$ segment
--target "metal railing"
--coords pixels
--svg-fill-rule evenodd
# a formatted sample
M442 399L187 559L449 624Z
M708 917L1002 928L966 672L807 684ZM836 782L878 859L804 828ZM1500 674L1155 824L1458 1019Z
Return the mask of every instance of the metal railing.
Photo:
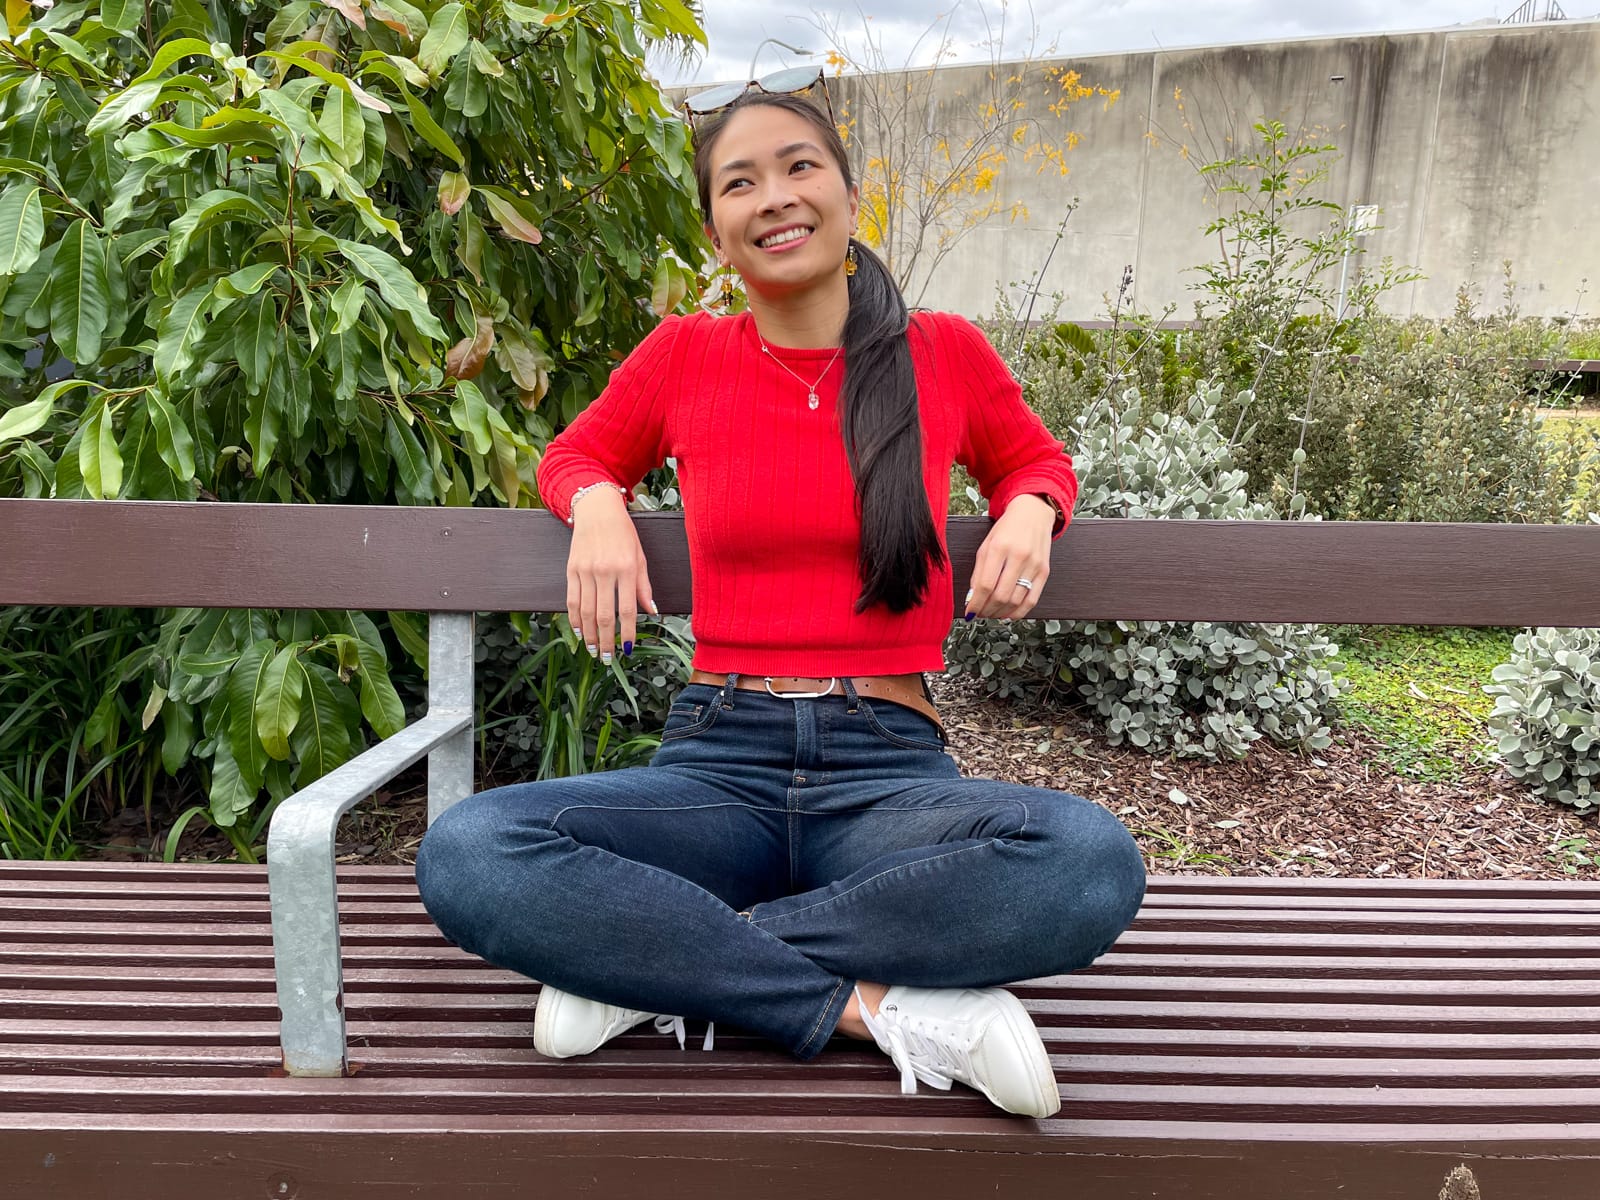
M1546 0L1543 5L1544 13L1540 14L1541 4L1536 0L1526 0L1515 11L1502 20L1501 24L1528 23L1569 19L1560 5L1553 0Z

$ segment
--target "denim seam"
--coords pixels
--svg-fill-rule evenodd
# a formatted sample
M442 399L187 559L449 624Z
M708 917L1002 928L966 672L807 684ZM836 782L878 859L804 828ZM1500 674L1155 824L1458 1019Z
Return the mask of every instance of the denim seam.
M833 1003L845 981L843 977L839 977L824 1006L810 1032L796 1053L801 1054L808 1050L818 1033L831 1008Z
M947 753L949 745L944 742L932 743L919 741L896 733L885 726L869 702L863 698L861 706L866 715L869 730L886 742L899 748L916 750L924 752Z

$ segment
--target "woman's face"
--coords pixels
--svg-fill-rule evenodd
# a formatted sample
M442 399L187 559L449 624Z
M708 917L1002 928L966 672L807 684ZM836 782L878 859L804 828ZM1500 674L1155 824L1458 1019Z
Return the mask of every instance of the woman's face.
M769 105L753 105L737 110L725 123L713 146L710 164L711 217L706 227L722 263L737 270L749 290L769 297L798 292L841 275L849 238L855 230L858 201L857 188L847 187L840 167L823 145L816 127L800 115Z

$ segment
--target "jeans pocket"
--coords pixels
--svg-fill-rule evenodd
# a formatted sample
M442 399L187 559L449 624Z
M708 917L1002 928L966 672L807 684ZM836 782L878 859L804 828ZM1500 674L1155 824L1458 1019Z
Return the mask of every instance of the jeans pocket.
M866 716L868 725L879 738L898 748L943 753L947 747L938 725L925 715L913 709L888 701L870 702L864 699L860 703L861 710Z
M718 700L691 700L679 699L672 702L666 724L661 735L662 743L693 737L703 733L714 725L722 707Z

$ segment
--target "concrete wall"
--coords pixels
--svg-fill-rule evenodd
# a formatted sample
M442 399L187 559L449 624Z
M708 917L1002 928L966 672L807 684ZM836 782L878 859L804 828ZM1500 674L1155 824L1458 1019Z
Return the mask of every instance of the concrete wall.
M1136 302L1156 313L1172 302L1178 319L1193 316L1197 263L1215 259L1218 242L1201 231L1215 213L1196 167L1246 144L1253 121L1276 116L1293 132L1337 144L1341 154L1320 194L1343 205L1381 205L1381 228L1364 238L1370 264L1386 256L1421 270L1427 278L1391 293L1388 309L1439 318L1452 310L1459 286L1475 282L1491 304L1499 304L1502 261L1512 261L1518 305L1527 313L1553 316L1573 311L1583 278L1600 287L1600 20L1255 44L1053 60L1047 66L1077 69L1086 84L1121 89L1121 100L1106 111L1098 99L1082 100L1062 117L1040 116L1060 139L1071 129L1083 135L1066 178L1015 162L999 177L1002 202L1022 201L1031 215L1022 222L995 216L966 235L932 275L922 302L976 316L992 309L998 289L1032 278L1048 251L1065 206L1075 195L1081 202L1044 278L1045 293L1063 292L1062 316L1101 317L1127 263L1134 267ZM935 73L933 128L951 129L986 85L989 67L945 67ZM849 105L853 85L849 78L830 82L837 102ZM1024 79L1019 95L1042 96L1043 79Z

